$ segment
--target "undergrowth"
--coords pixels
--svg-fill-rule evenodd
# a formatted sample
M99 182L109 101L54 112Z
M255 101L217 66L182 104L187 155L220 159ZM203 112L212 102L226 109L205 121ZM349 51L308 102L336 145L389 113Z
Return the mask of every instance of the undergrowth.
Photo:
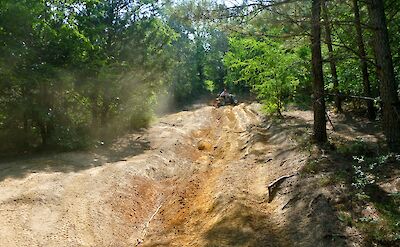
M352 186L357 200L364 204L367 203L372 204L377 211L379 217L376 219L365 217L361 217L356 220L355 225L368 235L369 241L385 246L393 246L400 243L400 200L399 193L387 193L378 186L378 182L386 178L386 173L391 169L400 164L400 155L391 154L387 154L373 157L359 156L353 156L354 162L353 167L354 173L352 179Z
M337 205L337 217L345 226L354 227L363 233L367 246L400 246L400 193L389 193L384 190L378 185L393 177L393 172L398 171L400 164L400 154L387 153L383 153L375 146L360 139L354 141L341 144L336 146L336 150L328 153L313 153L312 148L310 158L301 171L302 176L313 176L318 175L319 179L319 185L323 187L336 186L337 188L344 185L347 189L347 194L342 196L347 199L344 202ZM368 213L365 213L367 209L371 210L373 217L370 217Z
M346 181L350 189L353 202L349 211L355 211L352 218L339 216L339 219L347 225L353 225L365 234L367 242L375 246L399 246L400 242L400 205L399 194L386 192L379 186L379 182L383 181L389 177L392 169L398 169L400 162L400 155L390 153L382 154L377 153L372 146L358 138L357 140L346 145L339 146L336 153L344 157L348 157L351 165L350 173L348 173L346 177L343 171L336 171L334 175L342 181ZM368 207L373 209L371 210L376 214L375 217L367 217L361 212Z

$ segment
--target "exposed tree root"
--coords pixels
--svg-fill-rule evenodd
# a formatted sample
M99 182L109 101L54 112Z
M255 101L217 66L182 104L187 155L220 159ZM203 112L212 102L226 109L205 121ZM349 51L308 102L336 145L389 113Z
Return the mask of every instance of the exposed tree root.
M268 190L268 203L270 203L273 199L277 191L276 190L276 189L282 182L288 178L292 177L296 175L298 175L298 173L294 173L296 174L282 176L275 180L267 186Z

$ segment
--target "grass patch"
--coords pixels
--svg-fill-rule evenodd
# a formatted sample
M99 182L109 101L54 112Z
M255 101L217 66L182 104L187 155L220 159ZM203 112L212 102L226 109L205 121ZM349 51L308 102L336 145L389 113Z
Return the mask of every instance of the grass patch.
M310 160L302 168L300 173L304 175L315 174L320 170L320 165L318 160Z
M332 185L333 185L337 182L333 179L333 176L331 176L327 175L329 176L324 176L320 178L319 183L320 186L322 187L326 187Z
M347 172L343 171L336 171L338 172L331 173L328 175L321 177L319 181L319 185L323 187L334 185L341 184L345 182L349 175Z
M366 217L360 218L354 223L356 227L362 231L367 237L367 241L375 246L380 243L380 246L399 246L400 242L400 236L398 222L397 223L391 220L388 220L387 217L382 215L382 219L376 220Z
M348 157L364 155L365 156L373 156L375 152L374 151L372 147L366 142L361 139L356 139L356 140L349 143L348 143L337 145L337 153L344 156Z
M338 218L344 225L349 226L351 227L353 224L353 219L350 213L348 212L343 211L339 211L338 214Z
M382 221L378 226L374 233L374 237L377 241L390 242L396 242L400 244L400 218L399 205L400 207L399 198L399 193L396 195L391 195L389 202L379 203L375 203L376 208L380 212Z
M383 190L378 184L378 182L381 178L383 173L387 172L388 169L395 169L392 164L398 164L400 161L400 156L393 154L386 154L373 157L353 156L356 162L353 166L354 173L352 177L352 186L354 190L356 200L365 205L367 203L374 206L378 213L378 218L373 219L366 217L361 217L356 221L355 226L366 234L368 242L374 245L383 246L400 246L400 197L399 193L390 194Z

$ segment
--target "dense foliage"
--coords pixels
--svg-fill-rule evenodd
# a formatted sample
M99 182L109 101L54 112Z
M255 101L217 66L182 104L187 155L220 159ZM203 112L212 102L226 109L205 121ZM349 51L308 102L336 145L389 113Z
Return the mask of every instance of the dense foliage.
M243 83L250 85L253 90L264 104L266 110L271 113L277 112L280 116L286 102L296 96L296 90L300 84L306 84L305 78L307 78L308 71L304 65L308 57L303 57L305 50L296 50L285 47L281 42L277 42L267 38L259 40L252 38L232 38L230 41L230 50L225 57L225 63L229 72L226 80L236 84Z
M154 95L165 80L170 61L168 49L176 34L156 16L157 9L146 10L158 2L116 1L55 1L2 1L0 20L2 45L1 50L1 73L2 83L1 98L2 110L1 133L3 139L14 139L15 144L34 145L40 135L42 145L61 146L67 148L75 148L87 144L85 140L91 132L111 125L115 128L145 126L149 117L149 107L154 100ZM120 123L113 126L114 121Z

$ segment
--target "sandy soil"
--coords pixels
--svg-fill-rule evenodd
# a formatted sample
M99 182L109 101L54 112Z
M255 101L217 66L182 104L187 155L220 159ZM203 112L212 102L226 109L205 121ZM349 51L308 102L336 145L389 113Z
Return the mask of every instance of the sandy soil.
M313 187L301 179L298 172L306 161L306 155L297 149L295 143L283 128L270 124L259 115L259 104L241 104L234 107L215 108L210 106L203 106L196 110L184 111L163 117L150 128L142 133L131 134L117 141L110 149L93 152L78 152L44 156L0 163L0 246L225 246L345 246L344 240L336 235L340 229L327 196L323 189ZM268 184L285 175L293 175L278 184L273 194L269 195Z

